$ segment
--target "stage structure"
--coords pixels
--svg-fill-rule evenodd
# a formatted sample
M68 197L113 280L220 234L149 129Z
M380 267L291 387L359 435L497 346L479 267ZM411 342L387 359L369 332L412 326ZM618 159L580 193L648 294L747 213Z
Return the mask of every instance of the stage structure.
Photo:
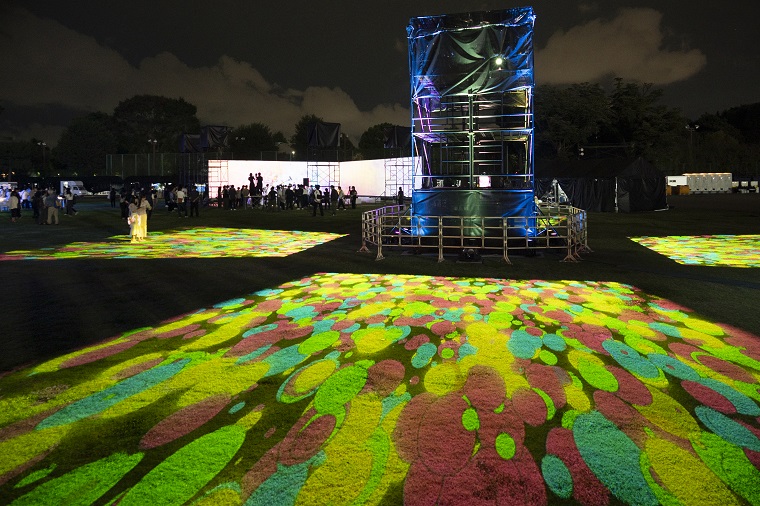
M229 145L230 126L214 126L208 125L201 127L201 134L191 134L183 133L179 141L179 150L183 155L179 173L179 181L185 184L204 184L210 189L227 184L228 179L227 170L227 160L222 159L223 152Z
M229 161L225 159L219 159L215 160L207 160L208 172L208 179L207 183L209 190L209 195L215 196L218 188L229 184L230 180L229 173Z
M385 186L384 196L391 197L397 195L398 189L403 187L404 195L411 196L413 187L413 165L411 155L411 127L392 126L384 129L384 146L385 154L384 158Z
M528 217L534 216L533 136L534 132L533 105L533 28L535 17L531 7L413 18L407 28L411 85L412 137L412 156L415 169L411 211L417 234L424 235L437 226L437 216L476 217L511 217L525 223L526 236L530 234ZM476 227L468 228L469 234L480 236L483 232Z
M335 123L316 122L307 124L307 170L310 185L319 184L323 190L331 185L340 186L340 163L338 153L340 142L340 123Z

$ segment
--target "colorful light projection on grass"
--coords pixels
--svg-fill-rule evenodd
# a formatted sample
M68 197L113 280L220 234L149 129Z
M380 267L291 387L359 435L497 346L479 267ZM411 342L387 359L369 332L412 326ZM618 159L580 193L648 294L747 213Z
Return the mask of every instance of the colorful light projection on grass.
M702 236L637 237L630 238L634 241L681 264L692 265L756 268L760 267L760 235L706 235Z
M0 379L0 496L12 504L113 503L122 505L164 503L223 504L549 504L561 501L582 504L757 504L760 494L760 338L745 331L706 321L684 307L618 283L521 281L381 275L320 274L187 314L153 328L145 328Z
M0 255L0 260L47 260L81 258L200 258L223 257L284 257L344 236L339 234L316 232L225 228L198 228L167 233L159 232L151 232L146 241L138 243L130 243L130 236L113 236L110 241L98 243L76 242L60 248L51 248L29 251L11 251Z

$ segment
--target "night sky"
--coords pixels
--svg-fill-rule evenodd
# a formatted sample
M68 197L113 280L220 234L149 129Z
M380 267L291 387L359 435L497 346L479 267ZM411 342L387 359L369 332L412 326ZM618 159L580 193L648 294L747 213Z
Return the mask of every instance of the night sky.
M760 100L760 2L754 0L711 2L699 0L600 0L596 1L542 0L533 2L388 0L383 2L351 1L234 1L196 2L82 0L72 1L48 0L24 1L0 0L0 105L6 109L0 116L0 136L24 141L36 136L54 146L69 119L94 111L112 112L117 103L140 93L184 99L197 106L201 124L237 126L259 121L290 136L299 117L311 113L338 124L355 142L368 127L381 122L409 125L409 88L406 28L412 17L533 5L537 18L534 32L536 85L581 82L611 83L611 76L652 83L665 90L664 104L681 108L690 119Z

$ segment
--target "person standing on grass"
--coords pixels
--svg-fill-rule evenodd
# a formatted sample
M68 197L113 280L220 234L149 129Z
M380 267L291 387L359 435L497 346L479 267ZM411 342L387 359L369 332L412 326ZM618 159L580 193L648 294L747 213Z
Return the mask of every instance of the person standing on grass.
M150 203L150 199L145 194L141 194L137 207L137 213L139 217L140 221L140 228L138 232L138 240L142 241L147 238L147 231L148 217L152 207Z
M31 189L28 187L19 192L19 197L21 202L20 206L22 210L23 209L31 208Z
M44 196L42 190L38 187L37 187L32 197L33 220L37 223L42 224L44 220L44 216L42 213L44 210L44 204L43 200Z
M126 193L120 193L120 211L122 219L128 219L129 211L128 206L129 208L129 203L128 198Z
M67 187L64 195L65 201L65 215L69 216L77 214L74 208L74 196L71 191L71 189Z
M147 196L147 201L149 205L147 209L147 219L150 220L152 213L153 208L156 206L157 198L158 196L156 188L152 188L147 191L146 198Z
M334 185L330 185L330 204L332 215L336 215L338 205L339 195Z
M249 192L249 188L246 184L241 187L241 198L243 209L246 210L249 208L250 203Z
M357 198L358 198L358 194L355 188L355 186L351 186L349 191L350 197L351 208L354 209L356 208Z
M267 207L276 210L277 208L277 193L276 189L273 185L269 187L269 191L267 197Z
M194 184L189 190L188 200L190 201L190 212L189 216L192 217L194 215L199 218L199 208L200 200L201 196Z
M188 214L185 206L185 201L186 195L181 185L179 185L176 192L177 206L178 213L179 217L184 217Z
M291 184L289 184L285 190L286 206L286 208L290 210L294 209L295 193L293 189Z
M127 223L129 224L130 228L131 243L137 243L139 240L139 235L142 233L140 216L138 213L138 206L135 202L132 197L127 197L129 198Z
M339 185L338 188L338 204L337 206L339 209L346 210L345 201L345 195L341 187Z
M18 193L15 189L11 191L9 199L9 206L11 218L11 222L16 222L20 219L21 215L21 200Z
M317 208L319 208L320 214L322 216L324 216L324 210L322 202L323 196L319 185L315 185L314 188L311 199L312 199L313 216L316 216Z
M45 198L45 206L47 210L47 219L46 223L49 225L53 223L57 225L59 224L59 214L58 210L60 206L58 198L53 189L48 189L47 194Z

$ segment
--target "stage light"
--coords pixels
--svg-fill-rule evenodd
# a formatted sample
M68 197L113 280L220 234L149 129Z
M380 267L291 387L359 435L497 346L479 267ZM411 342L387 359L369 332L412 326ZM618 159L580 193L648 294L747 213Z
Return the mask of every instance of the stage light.
M497 56L494 61L496 66L499 67L501 67L504 62L504 60L502 56Z

